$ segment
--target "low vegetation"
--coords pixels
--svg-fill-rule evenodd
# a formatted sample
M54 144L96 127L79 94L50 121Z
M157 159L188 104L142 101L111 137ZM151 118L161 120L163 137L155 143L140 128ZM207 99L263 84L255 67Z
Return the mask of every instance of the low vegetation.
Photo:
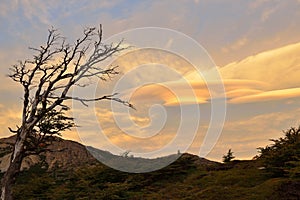
M209 162L202 162L200 158L196 156L188 154L182 154L180 158L170 165L158 171L141 174L133 174L117 171L107 167L100 163L96 164L88 164L82 167L77 168L48 170L43 166L38 164L26 171L21 172L17 178L16 185L13 189L16 199L187 199L220 199L224 200L229 199L300 199L300 194L299 190L300 186L299 167L300 143L299 128L292 128L284 132L285 136L276 140L272 140L274 144L259 149L260 153L255 159L244 161L230 159L230 162L221 163Z

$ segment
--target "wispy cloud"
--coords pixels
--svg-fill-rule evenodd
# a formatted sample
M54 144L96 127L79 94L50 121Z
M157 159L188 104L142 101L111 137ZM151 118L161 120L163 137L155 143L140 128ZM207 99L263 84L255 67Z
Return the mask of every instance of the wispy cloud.
M255 1L251 1L250 6L250 8L256 9L257 8L260 6L261 6L266 3L272 1L270 0L253 0Z
M11 11L15 11L17 9L18 5L18 0L4 0L0 5L0 15L3 16L7 16Z
M238 50L244 46L247 45L248 41L249 42L247 37L243 37L237 40L232 44L227 47L223 47L222 50L222 52L226 53L230 51L234 51Z
M238 62L234 62L227 65L221 68L220 71L224 79L242 79L255 80L267 83L269 87L268 88L269 90L276 89L294 88L299 86L298 78L300 73L300 61L299 57L300 47L300 43L297 43L289 45L283 47L272 50L266 51L253 56L250 56Z
M229 99L229 103L244 103L253 102L266 101L270 101L282 99L287 99L291 98L300 97L300 88L291 88L293 89L275 90L263 92L260 91L256 93L252 92L255 94L249 94L234 98L230 100Z
M221 75L224 79L221 81L210 81L206 82L200 79L191 79L191 77L197 77L190 74L186 76L188 82L182 81L163 82L159 85L154 84L145 86L136 92L133 101L144 99L159 98L163 101L165 105L175 105L197 103L201 104L210 102L210 101L213 90L209 91L208 89L208 85L220 86L224 83L226 94L219 94L219 96L226 95L229 103L244 103L276 100L281 99L287 99L300 96L300 91L298 78L300 75L300 59L299 55L300 49L300 43L296 44L290 45L277 49L261 53L257 55L249 57L239 62L230 64L220 69Z
M269 8L268 8L263 12L261 17L261 21L264 22L269 19L271 15L275 12L276 12L276 11L278 7L277 5L277 7Z

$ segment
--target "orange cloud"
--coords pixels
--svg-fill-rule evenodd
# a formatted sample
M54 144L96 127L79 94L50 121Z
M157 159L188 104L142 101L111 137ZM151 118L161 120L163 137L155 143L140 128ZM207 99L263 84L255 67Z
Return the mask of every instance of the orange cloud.
M229 80L217 81L210 81L206 83L203 81L194 81L187 83L183 81L173 82L168 82L161 84L153 84L142 87L135 91L132 95L131 100L134 104L138 105L142 102L152 102L161 100L165 106L172 106L188 104L201 104L208 103L211 98L216 98L223 97L229 99L239 98L244 96L255 95L264 92L264 88L269 85L260 81L250 80L228 79ZM223 86L224 85L226 93L225 94L219 91L218 89ZM249 97L249 101L255 101L255 99L250 99ZM233 103L233 101L229 101L229 103Z
M206 82L198 77L201 77L195 72L187 74L186 79L187 83L181 80L161 83L164 87L156 85L149 85L144 87L139 91L135 95L136 100L156 98L161 99L164 103L164 105L175 105L196 103L200 104L209 102L211 98L213 98L224 95L219 93L215 88L224 84L228 101L228 103L243 103L267 101L282 99L286 99L300 96L299 88L300 64L300 43L295 43L297 44L288 45L284 47L264 52L254 56L249 57L239 62L232 63L220 69L221 76L223 77L223 81L213 81L213 76ZM209 91L207 88L213 88Z
M264 92L258 92L257 94L247 95L239 97L234 98L229 101L229 103L245 103L249 102L268 101L283 99L286 99L296 97L300 97L300 88L294 88L290 89L276 90Z

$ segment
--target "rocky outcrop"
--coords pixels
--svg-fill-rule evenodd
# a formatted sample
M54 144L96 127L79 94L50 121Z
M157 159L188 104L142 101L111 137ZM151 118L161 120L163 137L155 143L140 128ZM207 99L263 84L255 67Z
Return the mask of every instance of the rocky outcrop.
M24 159L22 163L21 170L27 169L32 166L39 163L46 167L50 170L57 168L63 169L81 166L83 165L96 163L97 161L88 151L82 144L72 141L59 138L55 138L51 145L48 146L46 151L38 155L32 155L28 156ZM13 146L15 140L15 136L0 139L0 171L3 172L7 170Z

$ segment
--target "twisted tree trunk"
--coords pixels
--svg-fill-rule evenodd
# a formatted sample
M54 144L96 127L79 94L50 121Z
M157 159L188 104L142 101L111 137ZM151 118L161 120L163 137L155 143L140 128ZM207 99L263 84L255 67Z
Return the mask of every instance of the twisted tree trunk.
M26 138L26 130L22 130L17 136L16 142L12 153L10 161L9 166L2 179L2 181L1 186L2 184L1 200L13 200L13 194L12 187L15 181L16 176L19 172L21 167L22 161L24 157L24 142Z

